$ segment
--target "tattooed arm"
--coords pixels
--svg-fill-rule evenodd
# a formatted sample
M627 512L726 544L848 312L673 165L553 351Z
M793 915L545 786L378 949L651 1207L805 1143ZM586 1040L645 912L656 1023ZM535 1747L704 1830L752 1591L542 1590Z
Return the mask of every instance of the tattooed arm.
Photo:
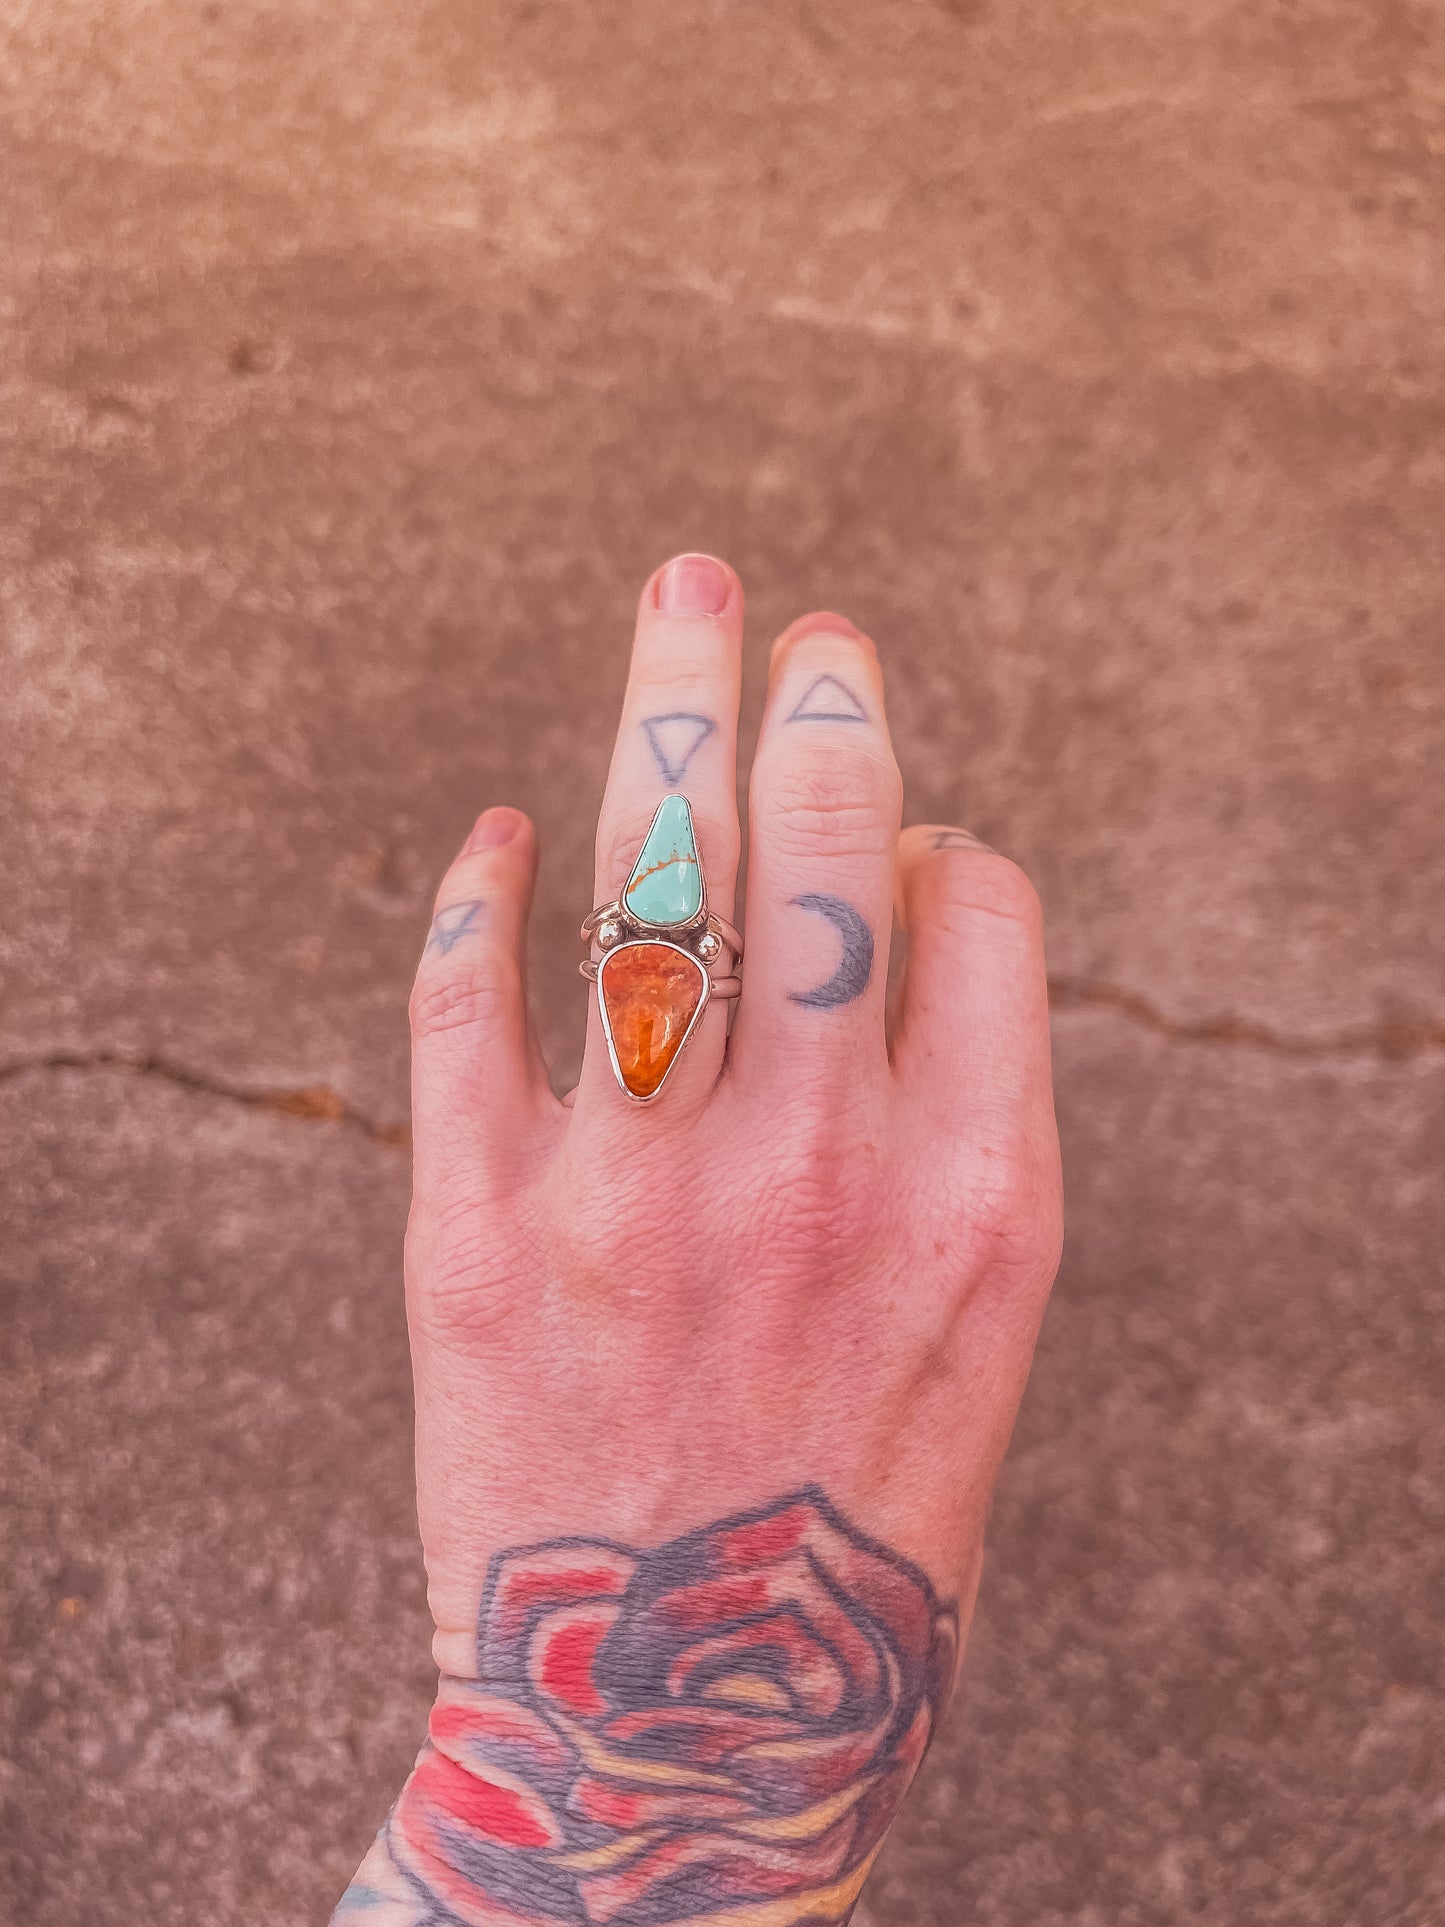
M476 1680L446 1680L431 1719L431 1742L386 1825L348 1905L375 1910L384 1894L403 1920L419 1901L468 1922L504 1919L673 1923L732 1909L752 1924L843 1918L858 1895L898 1801L922 1758L952 1680L959 1621L918 1568L865 1539L814 1488L647 1550L570 1538L496 1556L483 1600Z
M747 977L734 1028L710 1006L654 1107L634 1108L613 1081L595 1010L581 1082L570 1110L552 1101L524 1023L519 956L535 851L527 820L506 809L484 815L441 890L414 997L416 1192L407 1246L420 1504L441 1681L425 1749L335 1918L380 1927L837 1927L847 1920L947 1701L980 1569L984 1514L1058 1253L1059 1207L1037 903L1017 871L966 833L935 825L898 835L898 793L872 645L836 615L796 623L777 647L753 782ZM597 900L614 898L660 795L687 783L713 907L730 915L739 831L732 789L741 630L737 579L706 557L682 557L648 584L599 838ZM882 994L895 874L912 947L902 1023L889 1051Z

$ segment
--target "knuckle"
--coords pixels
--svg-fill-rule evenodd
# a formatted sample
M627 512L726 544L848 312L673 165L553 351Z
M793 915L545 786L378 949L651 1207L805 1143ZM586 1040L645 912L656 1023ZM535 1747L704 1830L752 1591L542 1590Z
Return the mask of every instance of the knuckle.
M516 1291L516 1282L536 1260L524 1189L488 1183L487 1172L475 1169L456 1173L444 1184L429 1183L414 1195L406 1229L405 1264L410 1315L432 1337L448 1342L465 1341L518 1318L530 1319L535 1308L527 1294Z
M990 1271L1007 1279L1050 1284L1060 1258L1063 1235L1063 1208L1056 1166L1018 1131L990 1143L984 1154L984 1174L971 1186L966 1210L970 1228Z
M769 836L785 853L809 856L821 853L891 856L901 804L901 779L893 759L870 753L811 750L800 755L794 751L765 771L761 787Z
M510 990L500 971L471 971L463 975L419 975L409 999L409 1016L412 1039L418 1043L454 1032L483 1033L497 1028L503 1017Z
M504 1262L508 1250L500 1245L495 1230L488 1228L433 1252L417 1246L409 1249L410 1316L429 1339L465 1346L468 1342L494 1333L497 1327L516 1314L518 1295Z
M767 1249L770 1263L781 1263L791 1274L814 1278L821 1286L836 1282L845 1274L869 1264L890 1227L885 1188L867 1146L860 1147L848 1131L823 1109L790 1115L769 1147L766 1176L758 1186L753 1226Z
M447 1224L425 1223L409 1232L409 1258L413 1276L418 1279L422 1294L431 1302L444 1303L457 1293L485 1286L494 1277L498 1237L492 1222L474 1209L470 1215Z

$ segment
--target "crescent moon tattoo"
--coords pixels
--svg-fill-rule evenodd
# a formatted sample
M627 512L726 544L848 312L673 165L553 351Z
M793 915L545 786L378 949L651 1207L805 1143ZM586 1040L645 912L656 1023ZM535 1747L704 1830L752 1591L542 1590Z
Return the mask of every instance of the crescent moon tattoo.
M814 912L832 924L840 937L841 953L836 970L829 978L810 990L790 993L792 1001L812 1009L834 1009L847 1004L861 995L871 979L875 947L872 933L860 913L843 898L825 893L808 892L791 899L792 905Z

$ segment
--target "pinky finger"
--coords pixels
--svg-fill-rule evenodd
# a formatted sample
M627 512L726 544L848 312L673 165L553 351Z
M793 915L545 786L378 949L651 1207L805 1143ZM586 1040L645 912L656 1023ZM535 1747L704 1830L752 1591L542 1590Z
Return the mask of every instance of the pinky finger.
M414 1153L419 1191L433 1174L455 1171L460 1160L482 1176L528 1138L527 1123L557 1109L527 1017L524 975L525 934L536 869L535 833L523 813L503 808L484 812L442 883L410 1000Z
M959 1126L982 1115L1012 1118L1027 1130L1052 1130L1049 1019L1041 912L1037 896L1023 871L965 831L938 826L916 826L904 832L899 845L899 910L910 940L901 1023L894 1047L895 1067L907 1085L937 1113Z

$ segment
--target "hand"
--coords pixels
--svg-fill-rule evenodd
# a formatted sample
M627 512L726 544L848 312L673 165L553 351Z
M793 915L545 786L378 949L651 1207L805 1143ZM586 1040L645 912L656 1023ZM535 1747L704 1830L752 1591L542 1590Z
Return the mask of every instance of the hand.
M406 1276L416 1385L419 1506L442 1683L426 1752L337 1917L372 1922L591 1923L765 1927L846 1919L951 1687L980 1572L985 1515L1059 1254L1061 1210L1039 904L1021 872L961 829L899 826L901 797L874 647L840 617L809 615L778 639L751 785L744 995L710 1004L655 1101L639 1106L617 1087L594 998L582 1076L569 1100L554 1099L525 1015L523 941L537 854L531 825L515 810L488 810L443 882L413 997L415 1173ZM661 796L683 790L692 802L710 907L731 918L739 855L735 773L743 594L734 575L707 557L678 557L647 584L597 842L596 901L617 897ZM910 946L896 1035L885 1039L887 955L895 906Z

